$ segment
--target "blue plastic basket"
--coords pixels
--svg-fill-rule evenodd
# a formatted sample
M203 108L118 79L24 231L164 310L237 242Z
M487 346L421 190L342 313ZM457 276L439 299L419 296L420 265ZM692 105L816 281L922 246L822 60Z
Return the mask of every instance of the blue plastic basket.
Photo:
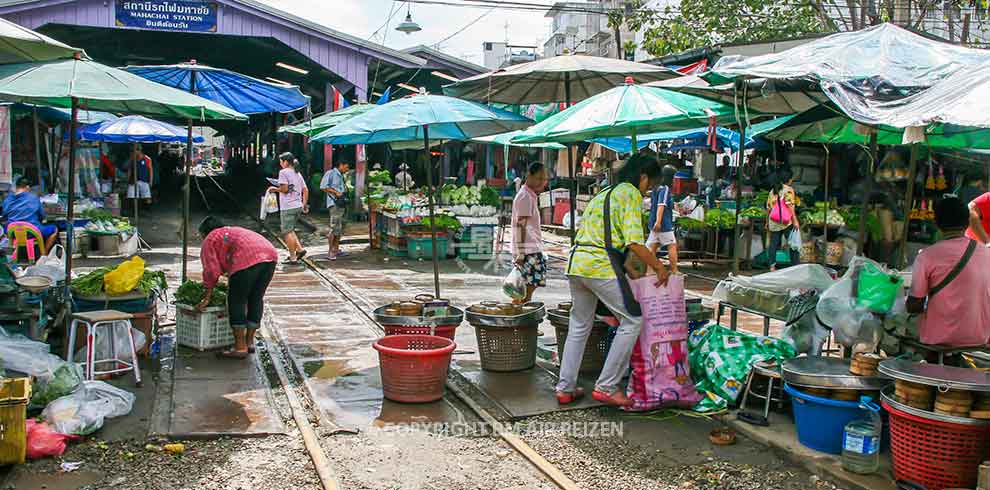
M841 454L844 428L851 421L865 417L865 413L859 406L859 402L838 401L809 395L785 383L785 391L792 396L793 412L796 424L798 440L805 446L818 451L833 454Z

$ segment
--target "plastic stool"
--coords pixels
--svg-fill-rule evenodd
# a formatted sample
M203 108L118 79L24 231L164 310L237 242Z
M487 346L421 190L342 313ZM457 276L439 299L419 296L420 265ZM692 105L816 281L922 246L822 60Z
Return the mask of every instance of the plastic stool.
M67 358L68 362L73 362L77 327L80 323L86 325L86 360L82 362L87 380L93 380L100 375L120 373L133 370L136 386L141 386L141 379L137 353L131 328L131 321L133 317L130 313L126 313L114 310L100 310L98 311L74 313L70 327ZM127 362L117 357L114 335L114 325L118 322L126 323L126 328L131 354L131 361ZM98 331L102 327L108 327L110 338L110 358L95 359L95 349ZM113 363L114 369L102 371L96 371L96 364Z
M774 362L758 362L753 364L753 366L747 378L746 387L740 405L740 411L745 410L748 397L751 395L756 398L764 401L763 417L763 421L767 421L770 409L772 403L776 402L779 409L783 410L784 406L784 396L781 391L783 383L777 388L778 394L774 398L774 383L782 381L782 376L780 370L780 366ZM751 389L754 376L762 376L767 378L767 389L765 394L753 392Z

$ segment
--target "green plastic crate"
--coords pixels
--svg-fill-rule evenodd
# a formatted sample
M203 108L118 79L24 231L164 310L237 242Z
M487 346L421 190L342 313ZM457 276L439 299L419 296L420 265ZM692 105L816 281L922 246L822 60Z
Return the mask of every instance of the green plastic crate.
M407 237L408 257L411 259L432 259L433 254L432 243L432 238L428 236L426 237ZM437 248L437 257L442 260L447 258L448 238L439 236L436 238Z

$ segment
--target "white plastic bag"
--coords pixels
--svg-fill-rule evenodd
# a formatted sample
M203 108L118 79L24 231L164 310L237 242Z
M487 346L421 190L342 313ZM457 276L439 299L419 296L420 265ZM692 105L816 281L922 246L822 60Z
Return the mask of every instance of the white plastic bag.
M518 266L514 266L510 272L504 279L502 285L502 290L505 295L514 300L521 300L525 298L527 293L527 287L525 279L521 271Z
M849 348L856 352L873 352L881 340L882 326L870 311L858 305L853 293L853 272L862 261L869 260L862 257L855 257L852 262L849 271L833 286L822 293L816 308L817 316L833 330L836 340L839 344Z
M127 322L115 322L113 326L113 335L115 352L112 357L110 347L109 332L101 330L97 336L94 355L96 359L107 359L114 357L126 362L132 362L132 358L130 348L128 344L129 340L126 333ZM144 348L147 340L143 332L131 327L131 332L134 338L135 351L139 351ZM75 359L82 361L86 355L86 347L84 344L75 354Z
M796 228L791 231L788 239L788 243L791 250L799 252L801 250L803 242L800 230Z
M41 418L50 424L56 432L69 435L88 435L100 429L103 425L105 419L126 415L131 411L136 397L131 393L113 386L101 381L84 381L72 394L57 399L48 405L41 414Z
M278 213L279 208L276 194L271 192L267 192L261 197L260 214L260 219L265 220L268 214Z
M64 250L60 244L56 244L48 254L38 259L35 265L28 267L25 272L25 276L39 276L49 278L53 284L57 284L65 279Z

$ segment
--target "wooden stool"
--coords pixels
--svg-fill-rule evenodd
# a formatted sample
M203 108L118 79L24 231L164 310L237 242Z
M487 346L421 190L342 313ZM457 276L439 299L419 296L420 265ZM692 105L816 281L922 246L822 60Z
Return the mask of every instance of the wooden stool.
M126 313L114 310L100 310L73 314L69 333L67 362L73 362L77 327L80 323L86 325L86 360L81 363L84 368L86 379L93 380L99 375L120 373L133 370L136 386L141 386L141 379L137 353L131 328L131 321L133 317L130 313ZM117 358L114 325L118 322L126 323L126 330L132 357L130 362ZM96 359L95 352L98 332L101 327L106 327L108 331L102 335L109 335L110 358ZM113 363L114 369L102 371L96 371L96 364Z

